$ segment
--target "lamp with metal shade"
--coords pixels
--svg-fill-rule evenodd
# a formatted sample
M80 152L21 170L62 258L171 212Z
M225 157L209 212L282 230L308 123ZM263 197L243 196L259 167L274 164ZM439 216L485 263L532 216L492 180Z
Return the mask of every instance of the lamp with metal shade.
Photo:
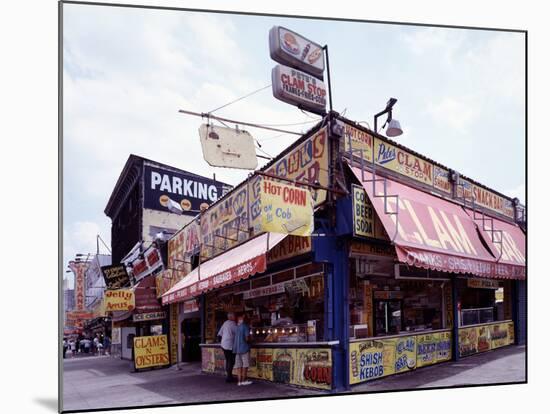
M386 135L389 137L393 137L402 135L403 131L399 122L395 119L391 119L388 124L386 131Z

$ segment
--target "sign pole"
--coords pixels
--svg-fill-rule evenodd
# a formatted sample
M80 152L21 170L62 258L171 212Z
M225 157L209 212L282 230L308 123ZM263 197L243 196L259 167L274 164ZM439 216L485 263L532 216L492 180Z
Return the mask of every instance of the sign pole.
M329 111L331 112L333 111L332 94L331 86L330 71L329 57L328 50L328 45L324 45L323 48L326 58L327 79L327 84L329 99Z

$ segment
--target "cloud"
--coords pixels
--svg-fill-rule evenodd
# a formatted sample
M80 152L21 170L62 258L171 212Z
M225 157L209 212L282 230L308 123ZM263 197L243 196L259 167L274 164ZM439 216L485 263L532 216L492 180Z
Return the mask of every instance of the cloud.
M431 115L435 122L445 124L450 128L459 132L466 133L474 122L476 121L479 115L477 103L473 99L465 100L467 99L462 100L452 97L445 97L437 102L431 102L426 109L427 113Z
M404 28L401 37L401 39L409 51L418 56L423 56L431 54L437 55L442 58L444 63L450 64L458 53L462 48L465 42L466 35L465 30L437 28Z

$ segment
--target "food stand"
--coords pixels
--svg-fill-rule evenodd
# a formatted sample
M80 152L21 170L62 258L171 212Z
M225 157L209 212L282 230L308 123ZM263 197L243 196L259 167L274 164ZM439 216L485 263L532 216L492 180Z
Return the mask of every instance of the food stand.
M169 281L161 296L164 307L194 299L200 303L202 372L223 374L224 356L215 336L229 311L247 314L252 338L250 376L258 379L332 391L348 390L352 385L505 346L515 342L520 321L515 305L517 291L525 279L525 232L515 223L520 204L340 116L330 113L325 121L315 127L255 175L233 189L170 239L168 249ZM274 180L300 180L312 188L315 224L313 234L300 235L262 230L263 215L260 178ZM338 122L342 129L332 128L330 122Z

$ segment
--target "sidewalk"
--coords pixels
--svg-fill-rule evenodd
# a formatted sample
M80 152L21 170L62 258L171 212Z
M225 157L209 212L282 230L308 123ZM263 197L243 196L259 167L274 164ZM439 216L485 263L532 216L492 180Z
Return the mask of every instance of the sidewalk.
M133 362L105 356L94 356L64 360L63 410L76 410L203 402L266 399L281 397L290 397L326 395L325 391L318 391L256 380L251 386L240 387L235 384L227 384L222 376L202 373L200 363L182 364L180 371L175 367L133 373ZM525 346L512 346L465 358L459 361L439 364L353 386L349 392L370 392L466 385L520 382L525 382Z
M321 391L310 390L262 381L253 381L252 385L240 387L233 383L227 384L222 376L201 373L201 363L182 364L180 371L173 367L134 373L132 362L110 357L99 356L64 360L63 397L63 410L77 410L170 404L185 403L196 403L216 401L252 400L325 394Z
M510 346L503 348L467 357L455 362L449 362L425 367L412 371L353 386L350 392L369 392L410 389L418 389L451 386L522 382L526 382L525 363L526 359L525 346Z

